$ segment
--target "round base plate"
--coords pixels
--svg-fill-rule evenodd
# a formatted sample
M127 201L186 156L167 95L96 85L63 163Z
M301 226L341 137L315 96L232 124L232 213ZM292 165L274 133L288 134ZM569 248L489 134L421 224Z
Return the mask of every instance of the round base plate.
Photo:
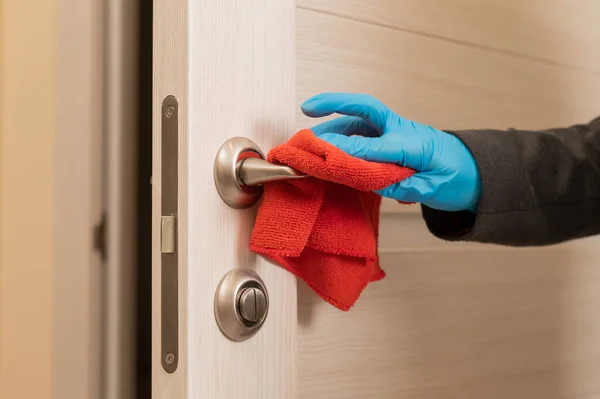
M216 291L214 301L214 310L215 318L220 329L226 337L234 341L240 342L248 339L255 335L262 326L268 314L269 302L268 294L264 283L258 274L252 270L243 268L239 268L229 271L221 280ZM264 293L266 304L266 310L261 318L255 322L250 323L245 320L240 313L238 305L239 297L243 290L251 287L256 288Z
M229 139L220 147L215 158L214 165L214 180L216 188L222 200L229 206L236 209L241 209L248 208L257 203L262 194L262 187L252 187L241 185L238 180L236 172L236 167L239 161L244 158L244 153L252 152L264 160L264 155L256 143L251 140L244 137L235 137Z

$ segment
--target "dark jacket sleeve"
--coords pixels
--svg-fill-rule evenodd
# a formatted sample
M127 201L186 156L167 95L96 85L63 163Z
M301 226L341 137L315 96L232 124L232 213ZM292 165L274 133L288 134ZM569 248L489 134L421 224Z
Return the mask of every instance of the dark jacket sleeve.
M600 233L600 117L587 124L541 131L524 131L511 129L507 131L489 130L449 131L464 142L475 157L482 179L482 194L476 215L470 212L443 212L422 206L423 216L430 231L439 238L454 241L471 241L516 246L536 246L553 244Z

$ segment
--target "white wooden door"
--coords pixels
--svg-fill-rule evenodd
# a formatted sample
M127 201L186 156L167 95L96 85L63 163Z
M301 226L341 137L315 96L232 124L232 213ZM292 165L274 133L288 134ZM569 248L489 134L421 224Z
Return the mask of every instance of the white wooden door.
M287 272L250 252L248 242L255 210L234 210L227 206L218 195L213 180L213 162L218 149L229 137L242 136L253 140L266 152L274 145L284 142L294 131L295 99L294 0L156 0L154 5L153 124L153 360L153 398L210 398L284 399L296 396L296 279ZM215 291L222 277L236 267L255 270L265 283L269 297L268 317L256 336L242 342L235 342L225 337L216 324L213 307ZM176 216L176 252L161 253L161 216Z
M597 116L600 90L600 60L594 46L600 39L597 23L600 3L561 0L499 3L493 0L420 1L416 0L299 0L294 22L294 3L288 0L226 0L216 1L156 0L155 18L154 153L154 322L153 385L156 398L305 398L318 399L359 398L600 398L598 323L600 275L598 237L549 248L518 249L439 241L429 234L416 208L385 202L381 214L379 250L387 278L367 288L351 312L341 312L321 300L305 284L299 283L297 308L295 279L246 250L254 212L230 210L218 199L212 180L212 163L219 145L232 136L245 136L258 142L264 151L315 121L302 117L297 104L316 93L326 91L365 92L376 96L406 117L444 128L543 128L580 123ZM159 222L161 214L161 113L163 101L172 94L178 105L178 324L178 361L175 373L166 373L161 363L161 278ZM239 344L229 341L218 331L213 314L213 294L221 277L236 266L256 269L265 282L271 298L267 322L256 336ZM294 61L297 68L297 95L294 103ZM294 30L299 51L294 54Z

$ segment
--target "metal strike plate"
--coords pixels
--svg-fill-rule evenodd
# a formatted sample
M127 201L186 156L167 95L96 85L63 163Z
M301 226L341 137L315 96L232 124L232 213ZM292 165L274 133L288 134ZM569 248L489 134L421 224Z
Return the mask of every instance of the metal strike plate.
M268 293L265 284L257 273L249 269L239 268L230 271L222 278L216 289L214 300L214 312L216 321L222 333L231 340L239 342L249 339L257 333L265 322L268 313L269 301Z
M161 253L176 253L176 235L177 229L176 220L176 216L173 215L169 216L161 216Z
M167 96L163 101L161 109L161 227L161 346L161 363L164 370L168 373L173 373L177 369L179 357L178 348L178 261L177 238L178 190L178 100L173 96Z

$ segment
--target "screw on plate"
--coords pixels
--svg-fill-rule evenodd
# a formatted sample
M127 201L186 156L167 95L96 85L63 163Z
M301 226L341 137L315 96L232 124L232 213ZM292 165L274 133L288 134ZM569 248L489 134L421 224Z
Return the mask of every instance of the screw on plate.
M175 358L174 354L170 353L167 353L165 357L165 360L166 364L170 365L174 363Z
M166 117L169 118L174 114L175 110L174 106L171 105L166 108L165 113Z

